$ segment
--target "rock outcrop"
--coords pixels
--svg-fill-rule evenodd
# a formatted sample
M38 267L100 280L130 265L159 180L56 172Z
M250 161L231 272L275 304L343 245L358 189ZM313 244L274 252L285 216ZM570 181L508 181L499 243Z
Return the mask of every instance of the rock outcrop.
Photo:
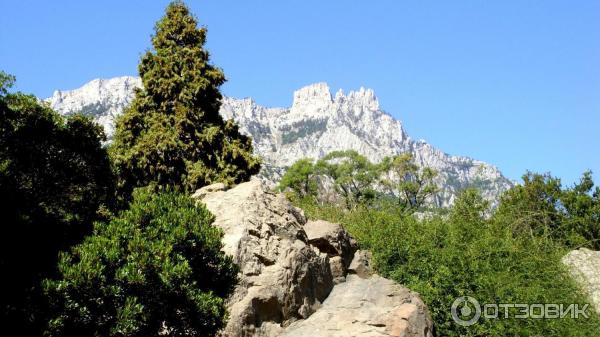
M589 298L592 304L598 313L600 313L600 251L595 251L584 248L581 248L570 252L561 260L569 269L574 278L580 285Z
M349 275L346 281L336 286L318 311L305 320L294 322L281 337L327 336L332 337L373 336L432 336L432 328L430 319L423 303L418 296L407 289L387 279L374 275L366 280L356 275Z
M301 210L292 206L283 194L276 194L268 191L259 180L253 180L228 190L221 184L207 186L197 191L193 196L199 201L204 202L216 218L214 224L224 231L224 251L234 257L234 262L240 266L240 281L233 294L228 300L229 320L222 336L408 336L431 336L432 322L426 307L416 294L403 287L376 275L371 276L368 254L356 254L357 244L340 225L322 221L307 221Z
M371 262L371 255L369 251L360 250L356 252L352 261L348 268L348 273L357 275L362 278L369 278L373 273Z
M355 241L340 225L321 220L309 221L304 225L304 230L307 236L308 243L316 248L321 252L327 254L334 284L336 284L344 281L350 265L354 257L357 245Z

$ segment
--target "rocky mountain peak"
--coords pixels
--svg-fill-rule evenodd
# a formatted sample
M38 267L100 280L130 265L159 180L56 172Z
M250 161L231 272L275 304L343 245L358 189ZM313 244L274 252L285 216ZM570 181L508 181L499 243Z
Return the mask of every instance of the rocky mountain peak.
M406 152L411 153L418 165L431 167L439 172L438 183L443 189L432 203L442 207L451 205L460 191L468 187L479 188L485 198L496 204L500 194L512 186L512 182L505 178L495 166L466 157L449 155L424 141L415 141L406 134L400 121L382 110L373 90L364 88L344 94L342 90L337 91L333 98L327 83L321 82L306 86L294 92L292 107L270 108L259 105L250 98L239 99L224 97L220 112L225 119L233 118L239 124L242 131L252 137L255 152L263 159L262 179L274 185L289 166L301 157L318 159L334 150L355 150L364 155L371 161L378 162L384 157ZM134 97L134 88L142 86L139 78L126 76L107 80L95 80L79 89L68 91L58 91L48 100L53 108L65 115L78 112L93 116L96 121L103 126L110 139L114 129L114 119Z
M291 110L305 110L309 108L316 110L333 106L339 106L343 105L351 107L373 111L379 110L379 103L377 98L373 89L361 87L356 91L351 91L347 94L340 88L333 97L327 83L323 82L319 82L304 87L294 92Z
M332 104L332 98L329 86L324 81L319 83L311 84L295 91L293 97L293 101L292 108L296 108L313 105L314 106L326 106Z
M81 103L82 100L89 102L94 100L99 101L106 97L114 97L123 98L129 95L133 88L142 86L140 78L131 76L123 76L109 79L95 79L87 83L79 89L64 91L58 90L54 91L53 95L50 99L53 105L76 103Z
M68 114L76 112L80 112L84 114L94 116L97 122L102 125L108 137L111 138L114 131L114 118L122 112L123 108L129 104L134 96L134 89L142 86L140 77L125 76L108 79L96 79L87 83L79 89L65 91L57 90L54 92L53 96L47 99L52 108L64 114Z
M336 93L335 98L335 102L340 103L338 104L346 103L350 105L356 106L372 111L376 111L380 109L379 102L377 98L373 89L361 87L358 91L350 91L346 96L341 89Z

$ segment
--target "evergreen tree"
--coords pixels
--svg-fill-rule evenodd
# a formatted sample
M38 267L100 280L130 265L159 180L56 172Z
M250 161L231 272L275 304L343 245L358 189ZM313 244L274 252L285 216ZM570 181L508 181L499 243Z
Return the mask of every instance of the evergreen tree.
M127 199L134 187L150 185L157 187L171 186L184 191L192 191L204 185L218 181L233 184L247 180L260 169L259 159L252 155L252 140L239 132L238 125L232 120L224 121L219 112L222 97L219 88L226 80L222 70L210 64L208 52L203 48L206 38L206 28L197 28L197 21L182 2L176 1L167 7L165 16L157 23L152 42L154 49L143 56L139 65L139 71L144 87L138 90L132 103L118 121L111 151L119 179L120 194Z
M523 232L532 234L549 236L573 248L584 246L594 249L600 249L600 187L594 188L591 171L583 174L580 181L571 187L563 187L560 179L552 176L548 173L542 174L528 172L522 177L523 182L505 193L502 197L500 204L495 216L510 224L516 232Z
M565 218L565 222L564 227L568 237L568 242L573 246L584 245L596 250L600 250L600 186L594 188L594 184L591 171L584 172L579 182L572 187L564 190L561 196L561 204L564 208ZM579 241L576 236L580 237Z
M560 179L552 176L549 173L543 174L528 172L522 176L523 183L509 190L502 195L500 204L496 214L497 217L507 217L513 220L504 222L513 222L516 231L520 231L528 233L541 234L553 232L564 221L564 215L559 206L562 193L562 185Z

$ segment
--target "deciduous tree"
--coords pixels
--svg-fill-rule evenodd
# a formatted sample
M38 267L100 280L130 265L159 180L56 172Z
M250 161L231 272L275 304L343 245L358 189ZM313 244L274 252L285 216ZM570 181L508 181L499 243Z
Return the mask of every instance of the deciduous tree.
M33 96L20 93L7 93L15 77L0 72L0 215L0 266L2 273L0 280L0 323L4 331L12 331L24 336L35 335L40 332L43 303L40 288L41 279L55 274L58 251L66 249L91 233L92 222L101 217L100 211L111 205L114 188L114 181L107 153L100 143L105 139L103 131L89 119L81 115L75 115L65 120L57 113Z
M318 186L317 181L317 174L313 160L308 158L304 158L297 161L291 166L290 166L282 177L279 183L279 189L283 191L289 188L300 197L315 196L317 193Z
M381 180L382 185L387 188L389 192L397 197L398 204L402 210L411 211L417 210L423 206L427 199L435 194L439 189L434 180L437 175L436 171L428 167L420 168L415 164L413 158L410 153L405 153L397 156L384 158L379 165L383 177Z

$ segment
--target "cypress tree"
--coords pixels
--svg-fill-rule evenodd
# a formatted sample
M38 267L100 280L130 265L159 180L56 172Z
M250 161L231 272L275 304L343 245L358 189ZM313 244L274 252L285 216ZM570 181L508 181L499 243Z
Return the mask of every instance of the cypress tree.
M152 38L153 50L146 52L139 65L139 71L144 87L138 90L131 104L117 121L117 127L111 152L119 178L120 195L128 199L134 187L152 185L158 188L169 186L185 191L192 191L204 185L219 181L228 184L234 184L247 180L260 169L259 159L252 155L252 143L250 138L240 133L237 124L232 120L225 121L219 114L222 96L218 88L226 81L222 70L209 63L209 53L203 48L206 38L206 27L198 28L196 19L182 2L176 1L168 5L165 16L156 24L155 34Z

